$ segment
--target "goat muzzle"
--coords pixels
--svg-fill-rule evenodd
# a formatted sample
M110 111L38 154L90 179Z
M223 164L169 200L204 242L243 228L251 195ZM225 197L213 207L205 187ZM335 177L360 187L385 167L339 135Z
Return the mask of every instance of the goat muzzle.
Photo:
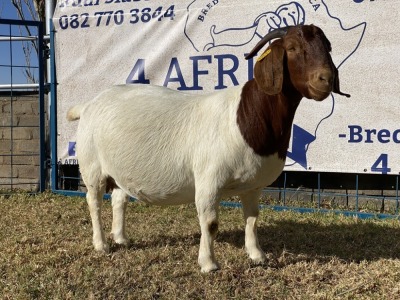
M328 97L331 92L336 93L343 96L350 97L350 95L342 92L339 90L338 73L335 66L333 71L329 68L322 68L315 71L311 74L309 82L307 84L309 90L310 98L320 101Z

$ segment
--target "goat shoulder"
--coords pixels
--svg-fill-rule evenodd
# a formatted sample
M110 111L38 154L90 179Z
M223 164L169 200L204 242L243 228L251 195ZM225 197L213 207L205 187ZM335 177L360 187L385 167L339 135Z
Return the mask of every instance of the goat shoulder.
M258 155L265 156L273 155L274 153L278 153L279 158L283 160L285 159L290 138L292 124L296 110L302 97L297 98L292 95L288 98L283 92L276 95L268 95L259 89L255 80L251 80L244 85L237 113L237 122L243 137L247 143Z

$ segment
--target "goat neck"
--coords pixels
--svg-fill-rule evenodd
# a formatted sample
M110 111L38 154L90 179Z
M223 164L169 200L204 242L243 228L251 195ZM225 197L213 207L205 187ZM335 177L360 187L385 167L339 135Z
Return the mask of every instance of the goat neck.
M291 134L291 130L292 124L296 110L300 102L302 95L291 86L276 95L269 95L259 89L254 79L247 82L243 88L237 114L237 123L242 136L248 145L253 149L256 154L263 156L268 156L277 153L280 159L285 160Z

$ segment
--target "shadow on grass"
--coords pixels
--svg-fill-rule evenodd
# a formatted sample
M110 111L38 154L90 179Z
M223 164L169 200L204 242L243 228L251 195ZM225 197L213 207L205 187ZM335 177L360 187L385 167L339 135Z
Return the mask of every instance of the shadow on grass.
M271 253L277 258L284 250L295 255L302 255L308 258L323 260L328 259L333 256L348 262L358 262L364 260L371 261L381 259L400 259L400 229L386 227L373 223L343 224L336 224L324 225L309 223L299 223L294 221L285 220L281 221L277 221L272 225L262 226L258 228L258 234L261 248L267 253ZM243 247L244 239L244 231L237 230L233 232L222 232L218 239L232 244L239 248Z
M373 223L341 224L322 225L313 223L300 223L295 221L281 220L258 228L258 234L261 247L267 253L271 253L276 259L285 251L298 256L300 260L314 260L325 261L330 260L333 256L348 262L359 262L363 260L372 261L380 259L400 259L400 229L392 228ZM185 247L198 246L200 241L200 233L189 235L169 235L161 234L143 241L131 241L130 249L158 248L167 246L181 246ZM217 247L223 247L222 243L228 243L237 248L244 248L244 226L243 229L220 231L217 238Z
M130 250L153 248L162 248L168 246L177 246L181 245L187 247L199 245L200 239L200 233L196 233L190 236L186 235L167 235L161 234L151 237L149 236L147 240L137 241L133 236L133 239L130 239L129 248ZM111 251L121 248L121 246L113 245Z

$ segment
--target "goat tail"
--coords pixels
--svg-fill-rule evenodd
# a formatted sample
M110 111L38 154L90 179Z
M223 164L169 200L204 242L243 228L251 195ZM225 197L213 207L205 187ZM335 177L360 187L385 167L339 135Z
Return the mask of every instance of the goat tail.
M67 119L68 121L72 121L79 120L80 118L81 113L85 105L84 104L81 104L74 106L68 110L67 115Z

